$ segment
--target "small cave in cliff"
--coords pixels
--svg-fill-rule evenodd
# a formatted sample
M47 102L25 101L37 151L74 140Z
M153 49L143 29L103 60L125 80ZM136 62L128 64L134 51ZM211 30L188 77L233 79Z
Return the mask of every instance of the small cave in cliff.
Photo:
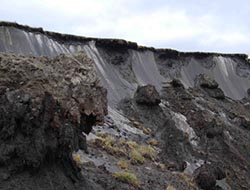
M85 134L89 134L91 132L93 124L94 126L97 120L97 117L91 113L90 115L85 114L81 114L81 121L80 123L81 129Z

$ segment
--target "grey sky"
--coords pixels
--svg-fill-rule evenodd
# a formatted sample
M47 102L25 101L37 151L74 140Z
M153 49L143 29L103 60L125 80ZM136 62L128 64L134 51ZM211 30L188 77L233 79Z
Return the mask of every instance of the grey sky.
M250 53L250 3L246 0L236 0L238 1L222 0L213 1L205 0L105 0L72 0L68 1L64 0L22 0L1 0L0 15L0 20L11 21L15 21L21 24L26 24L31 26L42 27L47 30L86 36L93 37L123 38L124 39L137 42L138 44L162 48L171 48L186 51L204 51L235 52Z

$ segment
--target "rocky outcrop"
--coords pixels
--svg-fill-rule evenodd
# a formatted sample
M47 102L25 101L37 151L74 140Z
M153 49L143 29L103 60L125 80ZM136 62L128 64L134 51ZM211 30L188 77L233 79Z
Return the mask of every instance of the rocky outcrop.
M73 56L71 55L61 55L53 59L42 57L25 57L12 54L0 54L0 142L0 189L11 186L15 189L92 189L82 177L79 170L72 158L72 151L80 149L87 150L85 137L82 132L89 133L95 123L102 122L104 117L107 113L107 107L106 90L99 85L92 62L88 59L84 53L79 53ZM27 177L28 173L33 173L31 176ZM61 180L65 181L62 183L56 183ZM52 176L50 180L45 176Z
M210 96L217 99L224 99L225 97L224 92L220 89L218 84L215 80L211 79L208 75L202 74L198 75L195 79L195 85L196 87L200 87L204 89L209 95Z
M161 102L159 93L157 91L153 85L147 84L149 85L143 86L139 86L136 91L134 96L135 102L142 105L153 106L159 105L160 101Z

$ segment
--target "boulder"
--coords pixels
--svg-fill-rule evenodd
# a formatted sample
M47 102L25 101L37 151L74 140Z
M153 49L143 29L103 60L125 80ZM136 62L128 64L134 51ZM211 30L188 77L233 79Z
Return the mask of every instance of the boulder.
M211 128L207 129L207 131L206 136L211 139L217 137L224 135L223 134L223 128L221 127L213 127L215 128Z
M204 74L202 74L198 75L195 79L195 86L198 87L206 88L210 89L214 89L218 88L219 85L218 84L215 80L211 79L208 75Z
M221 99L219 100L225 99L225 95L223 91L219 88L215 88L217 89L205 89L205 90L208 94L209 96L216 99Z
M195 177L195 180L199 187L205 190L210 190L214 188L216 184L216 178L211 169L211 168L206 165L204 165L197 170L194 172L198 172L197 173Z
M208 190L215 189L216 185L216 180L221 180L225 178L226 176L226 175L223 169L217 165L205 164L203 165L194 171L194 178L197 184L201 189Z
M212 97L216 99L224 99L225 97L224 93L219 87L218 83L205 74L199 74L195 79L195 85L196 87L200 87L206 91L210 97Z
M178 88L181 87L179 88L184 88L184 86L180 80L175 78L169 83L174 87Z
M147 84L149 85L143 86L139 86L136 91L134 95L134 100L135 98L136 103L143 105L152 106L157 106L161 102L159 93L157 91L153 85Z

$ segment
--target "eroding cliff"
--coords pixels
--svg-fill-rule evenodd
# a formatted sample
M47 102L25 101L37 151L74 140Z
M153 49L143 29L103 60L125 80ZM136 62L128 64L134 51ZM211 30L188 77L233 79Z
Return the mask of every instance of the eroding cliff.
M102 122L104 117L107 113L107 93L105 89L99 85L97 76L91 60L87 58L85 54L82 52L75 55L60 55L52 59L44 57L27 57L10 54L1 53L0 56L0 162L0 189L76 189L83 188L92 189L90 185L83 179L78 168L72 158L72 152L81 149L87 152L86 138L83 132L89 133L93 125Z
M248 96L247 91L250 87L250 68L247 54L227 54L199 52L181 52L169 49L157 49L139 46L136 43L118 39L103 39L83 37L44 31L42 28L34 28L27 26L20 25L16 23L0 22L0 52L13 52L25 55L42 56L49 56L53 57L63 53L74 53L79 51L83 51L93 60L102 84L109 91L108 99L110 105L117 105L121 99L132 96L138 85L142 86L149 84L154 85L158 91L168 82L175 78L180 79L186 88L193 87L195 78L200 74L206 74L212 79L216 80L226 96L237 100Z
M117 39L104 39L90 38L47 32L40 28L33 28L14 23L0 22L0 51L5 53L0 53L0 189L93 189L97 190L132 189L136 190L140 189L195 190L203 189L218 190L248 190L250 186L250 140L249 136L250 116L249 109L250 65L247 55L193 52L180 52L169 49L157 49L139 46L135 43Z

